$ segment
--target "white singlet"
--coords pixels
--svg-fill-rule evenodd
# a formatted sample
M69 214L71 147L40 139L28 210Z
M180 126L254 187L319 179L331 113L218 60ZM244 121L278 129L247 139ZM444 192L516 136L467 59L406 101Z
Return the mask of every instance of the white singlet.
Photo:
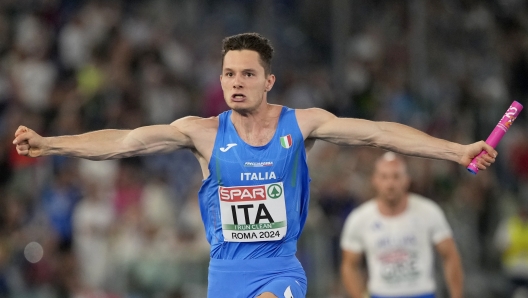
M394 296L417 295L435 292L434 269L434 245L452 236L452 232L443 212L435 202L415 194L409 194L409 200L407 208L404 212L396 216L385 216L380 213L375 200L367 201L349 215L345 223L341 239L341 249L366 255L369 276L368 287L370 294L384 296Z

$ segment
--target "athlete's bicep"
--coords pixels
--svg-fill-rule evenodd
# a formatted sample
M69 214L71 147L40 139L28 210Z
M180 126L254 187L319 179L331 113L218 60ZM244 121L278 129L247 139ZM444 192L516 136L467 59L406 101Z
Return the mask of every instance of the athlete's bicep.
M314 108L315 109L298 110L297 115L299 124L303 133L308 138L318 139L341 145L372 145L375 138L379 133L380 129L377 123L369 120L350 118L340 118L325 110Z
M189 138L181 132L178 128L171 125L154 125L150 126L146 126L135 129L129 132L123 140L123 145L134 150L135 155L142 155L156 153L167 153L182 148L189 147L191 144Z
M193 143L191 138L187 134L183 132L184 128L189 125L189 119L183 118L168 125L153 125L140 127L130 131L123 140L123 145L131 149L129 151L134 152L134 155L142 155L156 153L166 153L183 148L193 148Z
M448 259L458 255L456 244L453 238L450 237L443 240L434 246L439 255L444 259Z
M363 253L353 251L345 249L342 249L342 260L341 265L344 266L353 267L359 267L362 261Z

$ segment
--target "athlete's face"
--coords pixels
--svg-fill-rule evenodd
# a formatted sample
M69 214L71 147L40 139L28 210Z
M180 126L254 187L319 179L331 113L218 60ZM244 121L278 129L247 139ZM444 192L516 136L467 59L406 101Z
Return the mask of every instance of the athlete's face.
M249 50L236 50L227 52L224 57L222 73L220 78L225 100L228 106L232 109L241 113L251 112L259 108L267 99L266 94L272 87L276 79L273 74L266 75L264 68L260 63L259 55L257 52Z
M392 160L380 160L376 163L374 172L372 182L377 194L377 198L389 204L394 204L404 199L409 188L410 182L404 162L398 159Z

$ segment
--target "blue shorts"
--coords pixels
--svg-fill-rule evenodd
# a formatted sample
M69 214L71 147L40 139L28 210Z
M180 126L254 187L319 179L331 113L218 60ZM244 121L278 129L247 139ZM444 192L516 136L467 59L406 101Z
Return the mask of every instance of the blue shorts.
M294 255L290 257L283 257L256 259L238 260L227 260L211 259L209 265L208 288L208 298L253 298L265 292L270 292L280 298L304 298L307 291L307 284L305 272L300 263Z
M422 294L422 295L404 296L385 296L371 295L371 298L435 298L435 294Z

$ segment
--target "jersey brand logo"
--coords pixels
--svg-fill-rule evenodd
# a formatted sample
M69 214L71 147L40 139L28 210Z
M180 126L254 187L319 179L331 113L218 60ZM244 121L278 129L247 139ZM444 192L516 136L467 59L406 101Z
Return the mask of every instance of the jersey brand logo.
M244 166L247 167L266 167L273 166L273 162L269 161L267 162L245 162Z
M235 146L237 146L237 144L235 143L230 143L225 146L227 147L220 147L220 151L225 152L226 152L230 149Z
M284 297L287 298L293 298L293 294L291 290L291 286L288 286L285 291L284 293Z

